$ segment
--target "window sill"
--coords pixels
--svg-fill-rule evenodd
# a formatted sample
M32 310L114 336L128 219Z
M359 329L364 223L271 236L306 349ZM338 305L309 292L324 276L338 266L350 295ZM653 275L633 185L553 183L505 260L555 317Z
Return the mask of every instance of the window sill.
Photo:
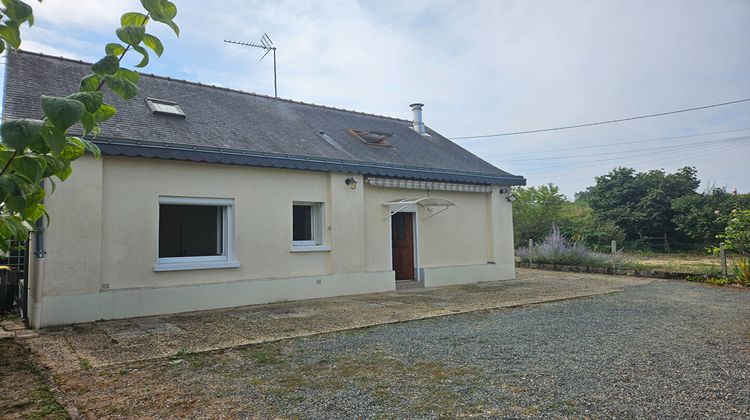
M171 271L193 270L206 269L215 269L236 268L240 267L240 263L237 261L220 261L216 262L195 262L173 263L163 263L161 264L157 263L153 268L154 272Z
M322 245L307 245L303 246L301 245L299 246L292 246L289 252L326 252L331 251L331 247Z

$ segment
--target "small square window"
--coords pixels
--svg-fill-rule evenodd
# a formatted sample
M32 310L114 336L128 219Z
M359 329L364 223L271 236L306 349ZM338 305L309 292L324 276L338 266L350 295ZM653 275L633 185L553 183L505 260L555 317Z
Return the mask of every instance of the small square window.
M322 230L323 220L322 203L294 202L292 208L292 242L293 246L315 246L322 245Z
M169 101L159 99L151 98L147 98L146 101L148 106L152 113L157 114L185 117L185 115L181 108L177 103Z

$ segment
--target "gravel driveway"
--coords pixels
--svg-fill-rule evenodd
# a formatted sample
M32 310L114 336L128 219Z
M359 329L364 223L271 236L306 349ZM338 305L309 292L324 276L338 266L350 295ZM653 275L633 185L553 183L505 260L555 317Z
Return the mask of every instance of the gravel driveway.
M475 415L482 417L678 417L749 418L750 409L750 292L671 281L660 281L612 294L510 309L486 311L329 334L246 347L79 371L57 378L61 388L85 416L191 416L340 418L369 417L432 418L443 416Z

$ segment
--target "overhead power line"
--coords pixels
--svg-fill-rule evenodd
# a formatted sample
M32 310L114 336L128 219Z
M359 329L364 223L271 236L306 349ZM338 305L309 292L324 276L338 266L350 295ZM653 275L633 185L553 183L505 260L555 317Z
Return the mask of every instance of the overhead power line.
M704 150L685 151L678 156L672 157L661 157L657 158L629 160L626 166L631 166L657 164L662 165L679 162L682 164L687 164L687 158L692 157L698 159L703 159L708 154L727 153L732 150L748 146L748 144L725 144L712 149L708 151ZM586 175L591 175L592 172L599 170L612 169L612 164L607 164L599 163L598 165L587 167L582 170L578 171L566 169L561 169L552 174L546 173L526 174L527 179L548 178L553 176L555 180L563 178L578 177Z
M588 123L549 128L511 132L481 135L452 137L451 140L488 138L506 136L527 134L554 131L609 124L647 118L669 115L712 108L746 102L750 101L750 97L738 100L714 104L697 107L645 115Z
M716 143L724 142L728 140L747 139L747 137L740 137L740 138L709 140L698 141L698 142L683 143L676 145L665 145L650 147L643 147L636 149L630 149L614 151L589 153L568 155L559 155L551 157L522 158L516 159L503 159L502 162L542 161L545 160L565 160L581 158L602 156L609 155L626 155L632 153L640 153L652 151L660 151L679 150L688 146L699 145L710 145Z
M711 141L688 145L667 150L652 151L648 151L644 153L624 153L620 156L609 158L589 160L582 162L570 162L555 164L533 169L529 169L525 172L541 173L548 172L555 172L557 168L568 167L573 166L577 168L581 168L589 166L595 166L599 163L604 162L611 162L615 161L620 162L631 161L635 158L645 157L648 158L663 155L672 155L690 150L703 149L720 145L731 144L750 145L750 143L743 143L750 139L750 136L739 137L720 139Z
M639 140L635 140L612 143L605 143L592 145L568 147L551 149L546 149L526 152L504 153L489 155L484 157L496 157L500 156L507 157L511 157L525 155L536 155L561 151L588 149L594 149L622 145L628 145L636 143L650 143L660 141L706 136L710 135L730 133L750 130L750 126L745 128L706 132L686 135L663 137L658 137Z

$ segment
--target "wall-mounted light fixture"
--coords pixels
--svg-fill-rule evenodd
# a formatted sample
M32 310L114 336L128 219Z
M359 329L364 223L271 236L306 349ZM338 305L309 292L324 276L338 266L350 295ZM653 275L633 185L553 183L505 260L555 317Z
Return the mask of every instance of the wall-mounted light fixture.
M506 198L510 203L515 202L518 198L518 197L512 194L510 194L506 196Z
M349 177L345 179L345 184L349 186L352 190L355 190L357 186L358 182L354 177Z
M509 192L509 189L501 187L501 188L498 189L498 193L500 194L504 194Z

